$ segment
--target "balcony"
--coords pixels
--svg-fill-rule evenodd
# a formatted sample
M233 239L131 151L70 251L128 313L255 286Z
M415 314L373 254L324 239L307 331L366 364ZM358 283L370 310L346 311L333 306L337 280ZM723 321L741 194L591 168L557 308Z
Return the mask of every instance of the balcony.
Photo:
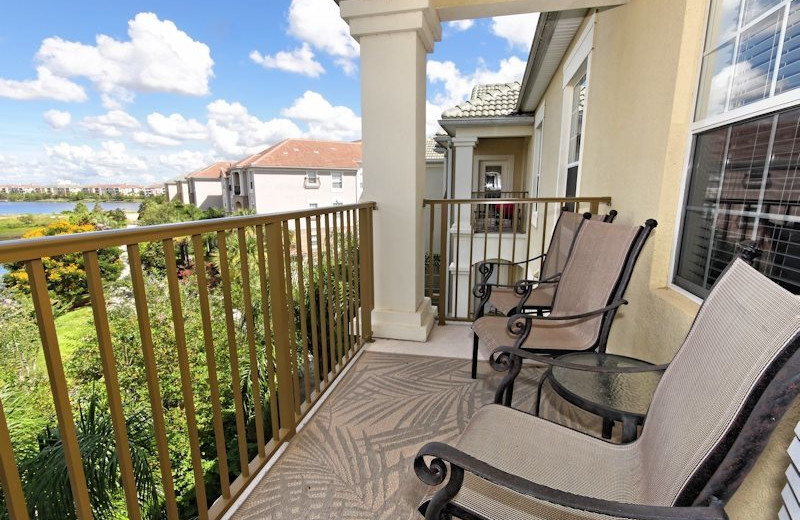
M48 456L51 441L18 438L16 424L23 410L17 400L0 406L0 445L4 506L14 517L41 516L45 508L74 509L78 518L95 517L104 501L123 506L131 519L157 512L169 518L197 517L217 519L240 507L234 518L288 514L314 496L323 507L318 488L298 489L290 502L278 497L307 473L308 449L320 449L319 481L372 483L383 490L368 499L372 514L385 510L412 518L418 490L409 461L422 439L452 439L477 407L489 401L497 378L486 365L479 380L469 379L470 331L460 316L444 313L451 303L440 306L440 323L427 343L383 339L372 342L371 311L374 307L373 224L374 202L284 214L239 217L6 242L0 246L0 263L24 266L41 354L46 365L46 380L39 385L48 393L52 411L47 427L60 449ZM81 353L97 363L88 365L98 390L88 399L75 383L86 375L73 367L76 354L64 351L52 294L54 278L49 259L81 258L94 331ZM98 490L96 453L87 451L87 410L108 420L107 451L113 464L110 490ZM63 465L67 476L60 497L33 491L30 458L35 451L50 464ZM123 275L113 282L104 277L103 260L109 250L123 250ZM567 200L525 199L526 206L540 204L544 215ZM445 232L444 249L430 249L437 254L458 241L447 233L450 218L438 223ZM348 496L343 510L363 508L365 496ZM482 199L436 203L443 208L483 204ZM523 255L536 255L541 244L533 240ZM321 403L337 384L341 389L327 404ZM407 493L400 506L391 497L394 492ZM574 203L597 208L593 198ZM453 275L439 279L457 288ZM434 408L424 405L435 395L439 404ZM519 398L531 398L536 384ZM534 384L539 372L529 374Z

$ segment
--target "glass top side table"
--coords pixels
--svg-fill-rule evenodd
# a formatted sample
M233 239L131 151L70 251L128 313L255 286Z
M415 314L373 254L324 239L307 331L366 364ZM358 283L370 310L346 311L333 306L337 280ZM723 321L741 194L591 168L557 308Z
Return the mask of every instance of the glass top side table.
M540 391L543 381L549 380L554 390L567 401L583 409L603 417L603 438L610 438L614 420L623 424L622 442L631 442L637 437L637 427L643 423L654 392L662 376L662 371L628 373L596 372L553 366L546 371L540 384ZM620 355L594 352L578 352L563 355L557 358L561 361L593 367L607 367L611 368L652 366L647 362Z

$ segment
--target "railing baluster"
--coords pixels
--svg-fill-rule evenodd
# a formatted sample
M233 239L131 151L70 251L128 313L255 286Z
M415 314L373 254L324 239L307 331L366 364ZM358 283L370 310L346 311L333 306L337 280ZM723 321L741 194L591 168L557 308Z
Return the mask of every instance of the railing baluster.
M286 325L290 333L291 349L290 368L294 389L294 405L295 413L299 415L301 412L301 405L299 379L299 372L297 360L297 344L295 318L295 313L292 278L292 266L290 253L291 247L291 240L289 229L288 221L284 220L282 224L283 248L283 255L285 278L285 292L287 299L287 318Z
M337 357L339 364L339 371L345 366L344 337L345 333L343 327L342 288L340 284L340 273L341 265L339 259L339 248L340 244L338 227L339 213L334 211L332 215L333 231L333 248L332 252L333 258L333 289L336 313L335 317L336 321L336 340L338 352Z
M547 231L546 233L549 208L549 203L544 203L544 214L542 224L542 237L540 253L547 251L547 246L546 242L547 236ZM543 272L543 266L545 259L544 255L540 259L540 268L539 275L541 276Z
M21 481L2 403L0 401L0 482L2 485L4 504L7 511L11 519L24 520L29 519L25 498L23 492Z
M247 451L247 444L241 384L233 309L233 304L231 290L231 279L227 247L226 231L219 231L217 235L219 262L226 328L228 348L230 362L232 391L234 399L236 431L240 465L240 470L245 478L249 476L249 459ZM245 261L246 251L239 251L240 261Z
M296 262L298 277L298 287L300 318L301 337L303 361L305 400L307 404L311 404L311 372L309 362L309 356L307 326L305 295L305 285L303 269L303 240L300 223L300 219L295 219Z
M203 333L204 344L212 409L213 425L216 449L219 462L220 483L223 498L230 499L230 485L228 471L226 443L223 429L222 416L215 350L214 346L208 290L208 286L206 278L204 256L204 248L201 235L192 235L192 242L195 264L195 270Z
M442 274L442 260L446 253L446 244L448 239L449 207L447 204L441 204L440 236L440 251L439 255L440 259L439 285L438 289L439 293L438 308L438 317L439 325L443 327L446 323L445 294L445 278Z
M328 321L329 331L328 335L330 354L330 367L334 380L339 370L339 362L337 344L337 330L334 315L333 305L334 299L333 277L331 261L331 242L330 213L324 214L325 228L325 239L326 245L325 249L326 271L326 295L328 315Z
M80 450L78 444L76 430L69 399L69 393L63 368L42 259L37 258L26 262L26 266L40 337L42 344L60 433L74 502L78 520L92 519L92 513Z
M352 277L354 284L351 292L352 296L352 307L354 316L356 345L356 350L360 349L363 342L360 313L360 281L361 275L360 271L358 251L360 247L358 236L356 233L358 226L357 214L355 210L351 210L348 214L350 249L353 277Z
M350 277L349 252L347 235L345 223L346 217L345 212L339 212L339 218L340 240L342 250L341 255L341 278L342 282L341 287L341 300L343 307L342 319L343 323L343 345L348 362L352 355L352 335L351 330L352 322L350 313L351 311L350 300L351 282Z
M456 307L458 300L458 280L460 264L459 251L461 228L461 210L462 206L460 204L456 206L456 216L455 223L456 229L455 248L455 283L451 282L451 289L447 299L448 304L455 303L455 305L449 305L455 318L457 311ZM445 276L449 278L449 259L446 252L441 254L439 271L441 276ZM467 318L469 315L469 304L467 307ZM453 300L449 299L451 294L453 294Z
M308 276L308 290L310 310L311 326L312 356L314 365L313 370L314 389L318 397L320 392L319 342L319 337L317 329L317 314L316 291L314 261L314 248L312 242L312 221L310 217L305 217L306 233L307 254Z
M436 204L429 204L429 234L428 257L426 260L428 271L427 275L428 279L426 290L427 295L432 301L434 286L433 278L434 260L434 248L435 212Z
M203 520L208 520L208 513L206 493L195 410L191 376L185 336L185 332L180 293L177 276L177 269L174 244L173 239L166 239L162 241L165 258L167 278L175 336L181 382L181 387L188 432L194 477L196 498L199 518Z
M475 270L474 265L474 239L477 229L477 220L474 226L470 225L469 236L469 247L468 284L466 289L467 295L467 315L464 317L468 319L474 312L474 299L472 295L473 275ZM454 305L456 319L458 316L458 301L456 301ZM460 236L456 254L459 254L460 242ZM472 205L469 205L471 216L473 213ZM458 282L458 273L456 273L456 285Z
M158 379L146 294L142 269L140 250L138 244L130 244L127 248L135 306L148 388L148 392L153 420L156 445L164 494L167 516L169 520L178 520L178 513L170 457L167 439L162 400Z
M361 208L359 211L359 249L360 257L359 261L361 269L361 285L360 292L362 324L362 341L371 342L372 338L371 313L374 307L373 248L372 223L372 209Z
M264 330L265 345L264 345L267 369L267 376L270 410L271 429L272 439L277 442L280 438L279 433L277 399L275 387L275 382L273 350L273 340L272 329L270 321L270 297L268 280L266 272L266 265L264 235L263 227L257 224L256 229L258 256L259 278L261 293L262 319Z
M526 239L525 261L526 260L532 257L530 248L531 244L531 237L533 233L532 224L533 204L528 206L527 216ZM525 262L525 278L529 278L532 276L528 272L529 267L529 263ZM538 205L537 208L538 211Z
M141 518L136 485L133 473L133 465L131 456L126 423L120 390L115 358L113 350L99 263L97 251L86 251L83 255L88 288L98 342L100 358L109 405L115 441L115 451L119 466L124 493L128 517L134 520Z
M256 432L256 440L258 456L262 458L266 457L263 425L263 419L261 397L261 390L259 377L260 369L256 352L252 297L250 284L249 253L247 247L246 229L242 227L237 230L240 259L240 265L246 332L246 337L249 356L252 391L253 409Z
M328 347L330 336L328 329L330 321L326 319L326 309L330 307L326 304L327 272L323 264L322 229L320 216L316 214L315 219L317 234L317 244L318 288L318 295L320 306L319 312L320 322L320 339L322 350L323 377L326 384L329 382L330 367L332 366L332 360L329 364L329 356Z
M295 402L293 378L291 371L291 359L294 355L291 349L290 330L285 327L289 320L288 307L288 296L286 292L286 279L285 263L282 252L283 236L283 231L281 223L266 223L265 230L269 275L270 296L272 300L272 309L273 331L275 340L279 418L280 434L281 440L288 440L293 436L296 430L295 415Z

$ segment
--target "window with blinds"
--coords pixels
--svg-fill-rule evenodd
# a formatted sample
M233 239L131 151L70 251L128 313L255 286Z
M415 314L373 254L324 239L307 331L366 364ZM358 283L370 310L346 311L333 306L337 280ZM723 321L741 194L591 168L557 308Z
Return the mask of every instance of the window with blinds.
M800 0L713 0L709 16L695 116L692 154L673 282L702 298L736 253L737 243L754 240L763 252L756 266L765 274L795 293L800 293L800 110L800 54ZM788 102L774 103L770 99L792 91ZM735 110L723 123L718 115Z
M794 293L800 293L800 141L800 107L737 123L698 134L696 139L675 280L677 284L703 297L725 267L734 257L737 243L753 239L763 252L757 263L759 270Z
M733 110L787 91L800 86L800 0L715 0L712 5L704 52L699 93L695 117L699 120Z

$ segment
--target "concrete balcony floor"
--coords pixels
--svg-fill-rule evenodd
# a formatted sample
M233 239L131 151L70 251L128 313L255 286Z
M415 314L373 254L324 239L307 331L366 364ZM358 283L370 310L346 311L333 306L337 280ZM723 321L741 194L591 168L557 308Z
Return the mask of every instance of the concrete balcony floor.
M270 467L260 474L226 517L236 519L394 519L407 520L422 518L415 509L428 490L417 478L412 467L413 457L423 444L436 440L446 442L455 440L476 410L493 399L493 392L502 377L484 361L479 364L479 374L476 380L470 379L471 331L466 323L434 328L429 342L420 343L380 339L363 350L355 361ZM568 406L551 393L543 391L542 416L597 434L600 430L600 420ZM538 380L544 368L526 365L515 386L514 407L532 411Z

